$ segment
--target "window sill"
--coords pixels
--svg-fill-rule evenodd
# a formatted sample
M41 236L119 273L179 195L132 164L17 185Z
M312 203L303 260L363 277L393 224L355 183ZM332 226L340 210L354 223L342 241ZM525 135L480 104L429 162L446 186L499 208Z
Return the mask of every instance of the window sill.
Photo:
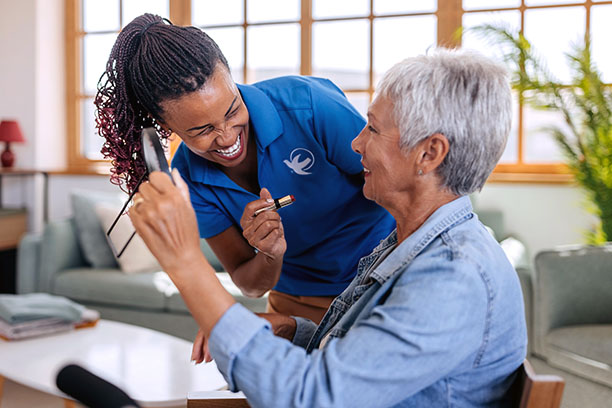
M575 184L575 179L573 175L566 173L556 174L534 173L515 173L495 172L490 175L487 181L489 183L522 183L545 184Z

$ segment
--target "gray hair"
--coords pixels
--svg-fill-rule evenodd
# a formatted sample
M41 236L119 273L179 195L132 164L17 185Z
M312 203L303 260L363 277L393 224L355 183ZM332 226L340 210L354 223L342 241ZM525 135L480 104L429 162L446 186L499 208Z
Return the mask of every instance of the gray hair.
M405 152L415 147L419 142L436 133L444 134L450 144L449 153L437 170L443 185L456 195L465 195L481 189L503 153L511 125L512 111L512 99L506 71L502 66L476 53L459 50L438 49L429 54L406 59L387 71L378 86L378 93L390 99L394 106L393 114L400 132L400 147Z

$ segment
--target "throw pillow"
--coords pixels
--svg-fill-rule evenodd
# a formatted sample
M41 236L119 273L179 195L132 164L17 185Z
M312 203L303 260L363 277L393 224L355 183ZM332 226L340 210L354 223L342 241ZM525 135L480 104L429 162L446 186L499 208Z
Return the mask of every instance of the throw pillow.
M140 236L137 233L130 242L121 256L116 259L122 272L129 274L144 272L160 271L161 267ZM128 215L124 215L119 220L115 226L111 235L113 240L116 244L118 250L120 250L124 243L127 242L134 229ZM101 204L95 207L95 211L105 231L112 225L121 207L110 206L107 204Z
M118 193L104 193L88 190L75 190L71 192L71 202L74 216L77 238L83 253L85 260L95 268L117 268L118 266L111 250L106 240L105 232L95 212L95 206L100 203L107 203L120 208L122 195Z

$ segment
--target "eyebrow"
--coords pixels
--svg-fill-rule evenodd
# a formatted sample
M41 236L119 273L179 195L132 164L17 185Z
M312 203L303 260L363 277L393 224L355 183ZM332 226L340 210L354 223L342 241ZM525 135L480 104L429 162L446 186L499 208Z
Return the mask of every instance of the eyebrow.
M373 119L376 121L378 121L375 115L370 111L368 111L367 114L368 118Z
M229 114L237 100L238 96L236 95L228 109L224 115L225 118L228 114ZM205 124L205 125L193 127L189 129L187 129L187 132L191 131L196 130L202 129L206 127L211 126L211 124Z

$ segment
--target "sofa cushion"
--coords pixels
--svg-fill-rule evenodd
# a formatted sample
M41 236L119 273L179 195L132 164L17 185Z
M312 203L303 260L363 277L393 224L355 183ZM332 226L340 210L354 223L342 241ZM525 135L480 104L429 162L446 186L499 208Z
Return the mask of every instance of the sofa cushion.
M129 274L158 271L162 269L157 260L150 251L141 237L137 234L130 239L135 230L128 215L120 217L109 237L118 243L115 246L122 247L129 242L120 257L116 259L122 272ZM109 230L115 220L117 215L121 208L117 206L112 206L108 204L100 204L95 206L95 210L101 224L106 232ZM116 248L117 252L122 249Z
M220 272L216 274L225 289L233 296L235 300L254 312L265 312L267 298L267 294L260 298L251 298L244 296L238 287L233 282L227 272ZM177 289L172 285L173 289L169 288L167 293L168 297L167 302L167 307L169 311L178 312L189 312Z
M85 190L75 190L71 192L71 201L74 217L78 241L83 253L85 260L95 268L116 268L117 264L110 247L107 242L105 233L95 211L95 206L102 202L112 204L120 208L122 203L118 194L111 194Z
M555 329L549 332L546 336L546 341L551 345L557 348L576 354L580 356L612 366L612 325L576 325Z
M103 269L80 268L66 270L56 276L53 287L53 293L71 298L80 301L91 303L99 303L109 305L134 307L163 310L165 306L165 299L168 288L163 283L159 284L157 277L159 272L146 273L127 275L116 269Z

